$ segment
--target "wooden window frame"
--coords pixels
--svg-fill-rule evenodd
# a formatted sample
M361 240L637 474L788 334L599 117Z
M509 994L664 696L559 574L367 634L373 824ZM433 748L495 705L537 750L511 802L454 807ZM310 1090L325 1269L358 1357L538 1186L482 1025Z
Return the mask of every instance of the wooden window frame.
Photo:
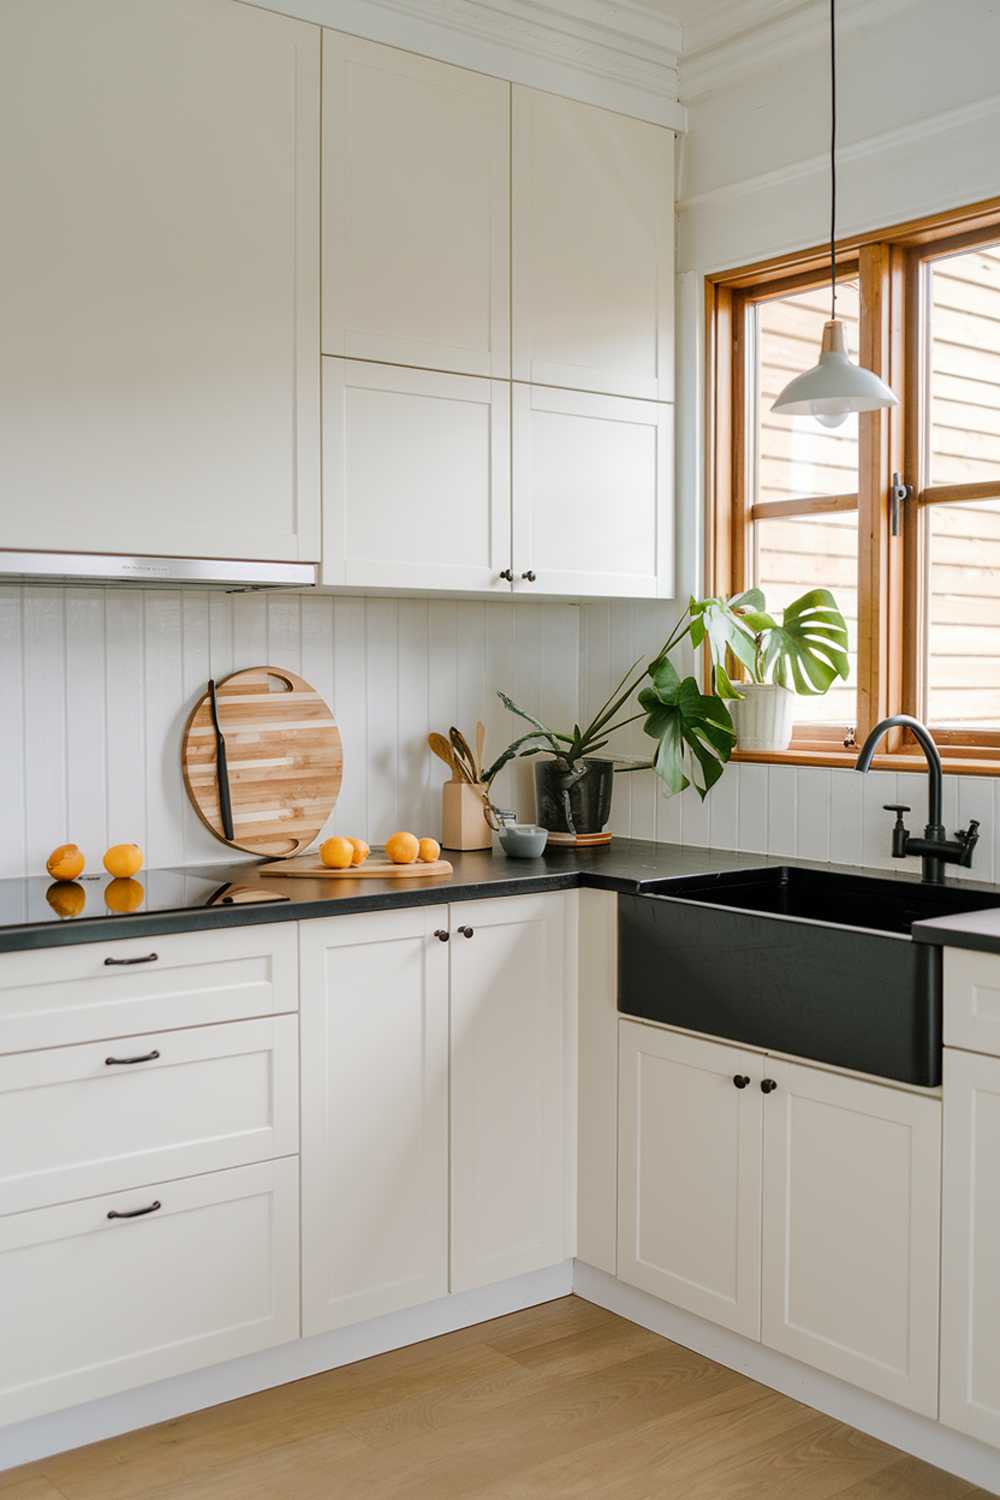
M934 258L1000 239L1000 197L838 242L838 267L847 278L860 280L860 362L887 380L901 400L898 408L859 416L858 533L858 696L854 743L845 743L847 725L799 725L790 748L783 752L736 752L739 760L852 767L864 738L877 721L896 711L917 714L921 693L921 621L922 512L930 505L975 498L1000 498L1000 484L925 486L920 468L921 403L921 288L923 264ZM746 525L765 513L797 515L855 507L854 495L746 504L745 310L748 304L816 285L829 275L829 249L813 247L787 257L777 258L706 278L706 529L706 593L733 593L746 585ZM1000 775L1000 728L994 731L934 730L947 769L971 774ZM910 736L894 730L874 764L900 770L922 767L923 758ZM898 537L891 536L890 477L897 470L914 486L914 495L903 507Z

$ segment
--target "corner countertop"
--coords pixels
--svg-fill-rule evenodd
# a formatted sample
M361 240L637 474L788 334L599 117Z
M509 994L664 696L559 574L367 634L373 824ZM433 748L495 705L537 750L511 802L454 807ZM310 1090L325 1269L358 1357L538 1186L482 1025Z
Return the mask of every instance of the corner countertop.
M397 880L307 879L260 875L258 865L248 862L144 871L139 878L144 888L144 904L132 913L110 912L103 897L108 883L104 876L84 878L85 903L80 915L59 918L46 898L52 883L46 877L0 880L0 953L309 918L584 887L627 893L637 892L649 882L784 865L816 864L782 857L615 838L610 845L582 850L552 850L535 860L510 859L500 851L447 852L454 875ZM914 941L1000 952L1000 887L970 882L968 888L997 895L997 909L917 922L911 930ZM880 869L853 872L883 879L892 872ZM908 882L919 878L902 871L895 878Z

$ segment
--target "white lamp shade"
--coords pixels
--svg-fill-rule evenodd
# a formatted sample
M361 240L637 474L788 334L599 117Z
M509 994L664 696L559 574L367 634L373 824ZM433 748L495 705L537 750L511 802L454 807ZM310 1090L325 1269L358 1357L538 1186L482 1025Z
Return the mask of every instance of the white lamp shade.
M852 412L865 412L896 406L899 402L891 389L873 372L853 363L847 354L843 326L839 319L825 323L819 360L814 367L790 381L773 403L772 411L794 415L843 417Z

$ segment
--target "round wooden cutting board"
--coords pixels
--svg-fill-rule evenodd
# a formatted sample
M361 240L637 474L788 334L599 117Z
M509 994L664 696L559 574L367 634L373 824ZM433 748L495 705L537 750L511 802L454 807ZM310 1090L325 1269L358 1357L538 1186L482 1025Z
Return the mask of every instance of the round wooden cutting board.
M335 806L342 779L342 740L331 710L317 691L293 672L271 666L260 666L238 672L217 683L217 704L228 764L234 836L230 842L223 833L217 781L215 736L208 692L200 699L189 719L182 742L182 768L187 791L200 818L219 839L235 848L262 856L290 856L302 852L317 835Z

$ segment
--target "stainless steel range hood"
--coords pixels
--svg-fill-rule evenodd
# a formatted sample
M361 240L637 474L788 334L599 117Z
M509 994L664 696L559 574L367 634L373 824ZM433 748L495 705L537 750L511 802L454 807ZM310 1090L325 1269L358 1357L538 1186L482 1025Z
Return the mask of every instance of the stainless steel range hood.
M58 585L85 584L98 585L115 584L133 587L210 589L239 592L265 589L314 587L317 582L317 565L309 563L134 556L9 550L0 548L0 581Z

